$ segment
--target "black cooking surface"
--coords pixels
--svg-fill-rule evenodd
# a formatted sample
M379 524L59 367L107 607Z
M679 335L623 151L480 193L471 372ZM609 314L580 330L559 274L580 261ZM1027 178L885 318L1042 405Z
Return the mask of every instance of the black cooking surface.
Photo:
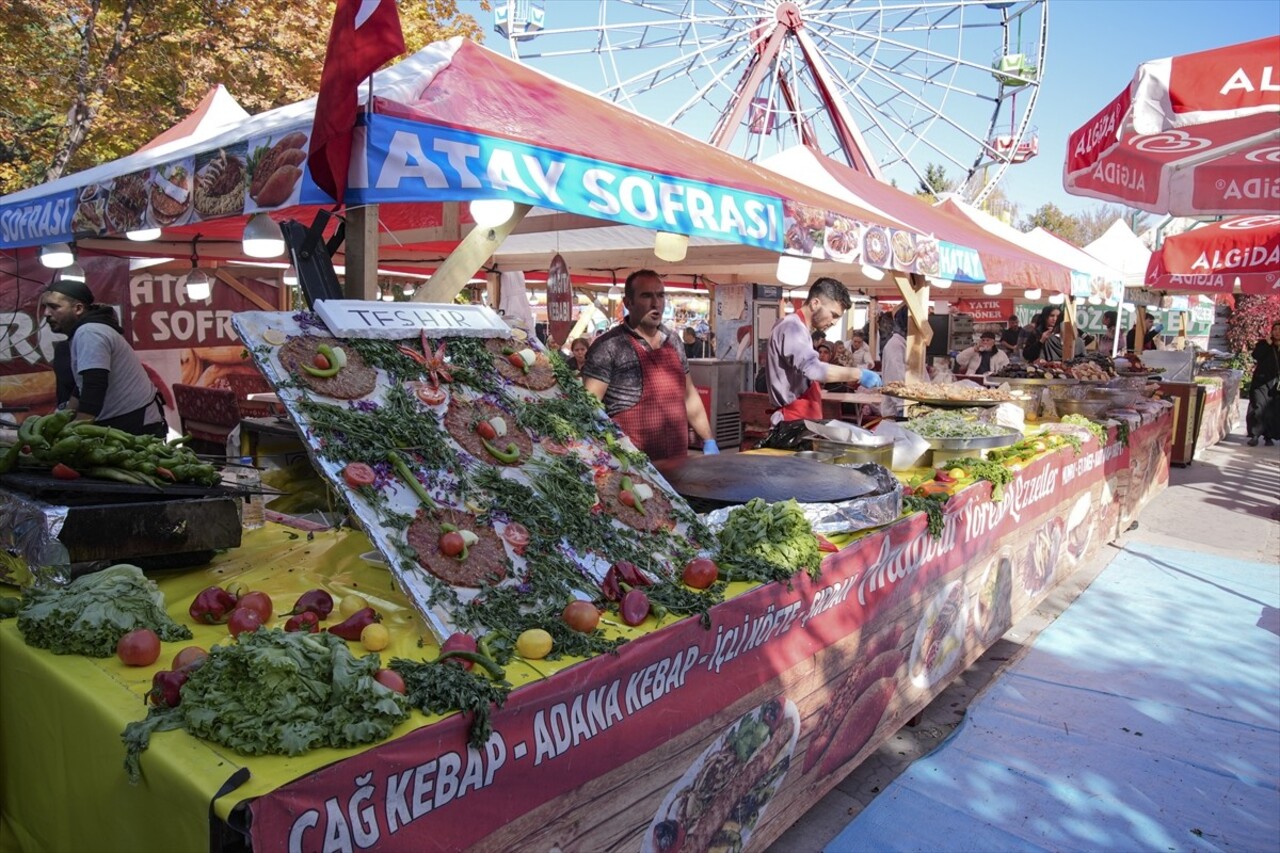
M71 480L59 480L46 473L22 472L10 472L0 476L0 488L30 496L51 504L71 506L109 502L140 502L216 496L224 494L237 494L234 490L219 486L209 487L186 484L170 484L159 490L144 486L87 477Z

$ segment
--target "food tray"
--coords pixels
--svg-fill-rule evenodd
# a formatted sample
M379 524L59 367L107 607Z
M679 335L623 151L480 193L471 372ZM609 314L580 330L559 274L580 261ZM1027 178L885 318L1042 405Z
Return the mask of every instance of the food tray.
M998 387L1003 384L1026 386L1046 386L1078 384L1082 381L1074 378L1027 378L986 376L984 380L985 384L991 387Z
M1004 433L999 435L967 438L932 438L921 436L928 444L931 449L957 451L990 449L1012 445L1024 437L1022 431L1011 428L1004 428Z
M1004 402L1013 402L1006 400L960 400L948 398L938 398L908 397L886 392L883 396L909 401L938 408L957 409L975 407L994 407Z

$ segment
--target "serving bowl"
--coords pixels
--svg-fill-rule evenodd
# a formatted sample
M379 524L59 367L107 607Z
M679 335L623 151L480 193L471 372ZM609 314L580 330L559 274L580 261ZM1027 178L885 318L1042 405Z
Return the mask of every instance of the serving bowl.
M1105 399L1099 400L1064 400L1057 400L1054 404L1059 416L1071 414L1081 415L1090 419L1100 419L1105 411L1116 406L1110 401Z

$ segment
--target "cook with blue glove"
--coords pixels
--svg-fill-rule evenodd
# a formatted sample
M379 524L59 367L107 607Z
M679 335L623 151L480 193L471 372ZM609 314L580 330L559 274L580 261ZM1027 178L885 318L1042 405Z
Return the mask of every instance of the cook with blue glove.
M822 361L813 345L812 333L826 331L852 306L852 299L843 284L833 278L823 277L813 281L804 305L775 324L769 338L766 367L769 394L774 408L770 418L773 423L797 420L822 420L822 386L829 382L857 383L866 388L880 387L884 383L878 374L866 368L848 367Z

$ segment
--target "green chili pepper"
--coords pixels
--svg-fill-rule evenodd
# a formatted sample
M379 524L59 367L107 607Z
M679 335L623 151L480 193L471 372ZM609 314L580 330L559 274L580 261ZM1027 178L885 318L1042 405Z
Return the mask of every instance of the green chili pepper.
M510 464L519 460L520 456L519 447L514 442L508 443L506 449L502 450L498 448L486 439L481 439L485 449L499 461L505 464Z
M429 495L402 457L395 451L390 451L387 458L397 472L415 494L430 510L434 511L438 508L435 502Z
M500 681L505 680L505 670L492 659L484 655L473 652L458 650L443 652L436 658L435 664L451 658L455 658L468 661L480 666L495 680Z
M327 344L320 344L317 348L318 353L324 356L331 365L327 368L319 368L307 363L302 363L301 367L310 375L320 378L327 378L335 376L342 368L339 357L335 355L332 347Z

